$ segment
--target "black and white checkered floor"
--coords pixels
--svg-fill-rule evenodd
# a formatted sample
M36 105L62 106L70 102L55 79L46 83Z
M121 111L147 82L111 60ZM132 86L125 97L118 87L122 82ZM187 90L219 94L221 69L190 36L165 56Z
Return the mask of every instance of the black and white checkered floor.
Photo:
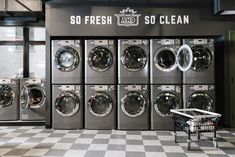
M187 156L192 157L235 157L235 131L220 130L217 134L219 143L219 148L214 148L211 142L212 133L207 133L202 135L202 142L197 142L192 144L194 150L187 151L186 142L185 142L187 138L185 132L179 132L178 135L179 143L174 143L174 139L173 132L165 131L129 131L107 130L52 130L44 129L44 127L36 127L27 126L23 127L0 127L0 156L14 157L27 156L51 156L57 157L61 156L70 157L167 157L183 157ZM197 138L193 136L193 140Z

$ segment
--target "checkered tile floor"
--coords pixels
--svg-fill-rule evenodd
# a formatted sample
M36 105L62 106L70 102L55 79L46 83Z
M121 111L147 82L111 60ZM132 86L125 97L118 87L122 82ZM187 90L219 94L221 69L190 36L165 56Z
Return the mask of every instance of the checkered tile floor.
M209 141L212 137L211 133L202 134L202 142L197 142L192 144L194 150L188 152L185 141L187 138L185 133L181 132L178 133L179 138L179 143L174 143L173 138L174 140L173 132L166 131L162 132L158 131L120 131L114 130L108 131L98 130L79 130L75 131L71 130L52 130L44 129L44 127L31 127L28 126L24 127L0 127L0 157L9 156L15 157L26 156L53 156L57 157L61 156L70 157L167 157L183 157L187 156L192 157L235 157L235 131L228 131L222 130L218 131L219 149L214 148L212 143ZM193 136L193 140L197 138Z

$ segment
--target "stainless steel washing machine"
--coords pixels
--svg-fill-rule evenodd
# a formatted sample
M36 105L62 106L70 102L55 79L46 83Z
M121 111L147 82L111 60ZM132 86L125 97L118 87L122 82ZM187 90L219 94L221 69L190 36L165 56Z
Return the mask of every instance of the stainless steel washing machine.
M116 82L116 49L114 40L86 40L85 43L85 83L88 84L115 84Z
M80 85L52 85L53 89L52 106L53 104L52 111L53 115L52 116L52 127L55 129L82 129L83 127L83 97L82 86Z
M182 74L177 65L177 60L176 58L179 47L180 49L181 44L181 40L179 39L151 39L150 42L150 83L153 84L181 84L182 82Z
M83 61L81 49L81 45L80 40L52 40L52 59L51 63L52 67L52 83L55 84L67 84L65 83L74 84L81 84L83 76L82 75L82 69Z
M45 80L39 79L26 78L20 80L20 119L23 121L45 121L45 119L47 115L46 94L45 91Z
M126 39L122 39L118 40L118 83L121 84L145 84L149 83L149 41L147 40L138 40L132 39L134 40Z
M183 95L184 104L184 108L196 108L209 111L215 111L216 106L215 99L215 86L213 85L183 85L183 91L184 97Z
M150 119L149 120L150 115L149 98L148 85L118 85L118 129L122 129L143 130L147 130L149 129L149 125Z
M0 79L0 121L10 121L19 120L19 81L15 79Z
M116 129L116 89L114 85L86 85L85 88L86 95L85 96L85 128L88 129Z
M171 112L170 111L171 109L175 109L182 108L182 99L181 86L179 85L151 85L151 129L154 130L173 130L174 126Z
M215 78L214 69L214 39L185 39L184 38L183 43L191 47L193 54L193 61L191 66L189 70L183 73L183 83L186 84L214 84L214 76Z

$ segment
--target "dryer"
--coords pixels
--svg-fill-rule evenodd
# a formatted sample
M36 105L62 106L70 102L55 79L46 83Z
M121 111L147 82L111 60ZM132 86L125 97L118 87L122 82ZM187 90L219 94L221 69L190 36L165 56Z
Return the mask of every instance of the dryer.
M118 129L122 129L143 130L148 130L149 128L149 124L150 118L149 120L150 115L149 110L150 112L149 101L149 96L148 85L118 85Z
M45 90L46 90L45 84L45 80L40 79L26 78L20 80L20 120L25 121L45 121L45 119L47 115L46 94Z
M183 96L184 104L184 108L196 108L209 111L215 111L216 106L215 99L215 86L213 85L183 85L183 90L184 98Z
M52 127L55 129L82 129L83 127L83 97L82 86L80 85L53 85L52 88L53 92L52 101Z
M149 42L148 40L130 39L121 39L119 40L118 41L118 83L121 84L145 84L149 83Z
M153 84L181 84L182 80L181 74L182 76L182 74L177 65L177 60L176 58L179 47L180 49L181 44L181 40L179 39L151 39L150 42L150 83Z
M67 84L65 83L74 84L81 84L83 76L82 77L82 72L83 58L81 50L81 45L80 40L52 40L52 53L51 57L52 59L51 63L52 67L52 84Z
M0 79L0 121L10 121L19 120L19 84L18 80L14 79Z
M85 43L85 83L88 84L115 84L116 82L116 49L114 40L86 40Z
M182 108L182 99L181 86L179 85L151 85L151 129L154 130L173 130L174 126L174 125L171 112L169 111L172 109L177 109Z
M116 89L114 85L86 85L85 88L86 95L85 96L85 103L86 101L85 108L85 128L88 129L116 129Z
M184 38L183 43L187 45L192 49L193 55L193 61L191 66L189 70L184 72L183 75L183 83L186 84L214 84L215 79L214 68L214 39L185 39Z

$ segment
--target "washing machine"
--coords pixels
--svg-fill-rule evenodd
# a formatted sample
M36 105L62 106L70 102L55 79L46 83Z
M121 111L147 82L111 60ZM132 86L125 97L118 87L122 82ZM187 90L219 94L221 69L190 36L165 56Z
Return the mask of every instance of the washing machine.
M214 69L214 39L185 39L184 38L183 43L187 45L192 49L193 55L193 61L191 66L189 70L184 72L183 75L183 83L186 84L214 84L214 76L215 78Z
M176 57L177 55L178 49L180 48L181 44L181 40L179 39L151 39L150 42L150 83L153 84L181 84L182 82L182 74L177 65Z
M10 121L19 120L19 84L18 80L14 79L0 79L0 121Z
M88 84L115 84L116 82L116 49L114 40L86 40L85 43L85 83Z
M85 96L85 128L88 129L116 129L116 89L114 85L86 85L85 88L86 95Z
M118 75L119 73L118 79L118 83L121 84L145 84L149 83L149 41L147 40L142 40L132 39L134 40L126 39L121 39L119 40L118 41Z
M146 85L118 85L118 129L131 130L148 130L149 128L150 117L149 96L148 86Z
M174 126L174 125L171 112L169 111L172 109L177 109L182 108L182 97L181 86L179 85L151 85L151 129L154 130L173 130Z
M51 64L52 68L52 83L55 84L67 84L65 83L72 84L81 84L83 79L82 72L83 59L82 56L81 44L80 40L52 40L52 54L51 58L52 58Z
M216 104L215 101L215 86L213 85L183 85L183 91L184 97L183 95L184 104L184 108L196 108L208 111L215 111Z
M83 97L82 86L80 85L54 85L52 86L53 90L52 105L53 105L52 110L53 115L52 116L52 127L55 129L82 129L83 127Z
M20 120L25 121L45 121L45 119L47 115L46 94L45 90L46 90L45 84L45 80L40 79L26 78L20 80Z

